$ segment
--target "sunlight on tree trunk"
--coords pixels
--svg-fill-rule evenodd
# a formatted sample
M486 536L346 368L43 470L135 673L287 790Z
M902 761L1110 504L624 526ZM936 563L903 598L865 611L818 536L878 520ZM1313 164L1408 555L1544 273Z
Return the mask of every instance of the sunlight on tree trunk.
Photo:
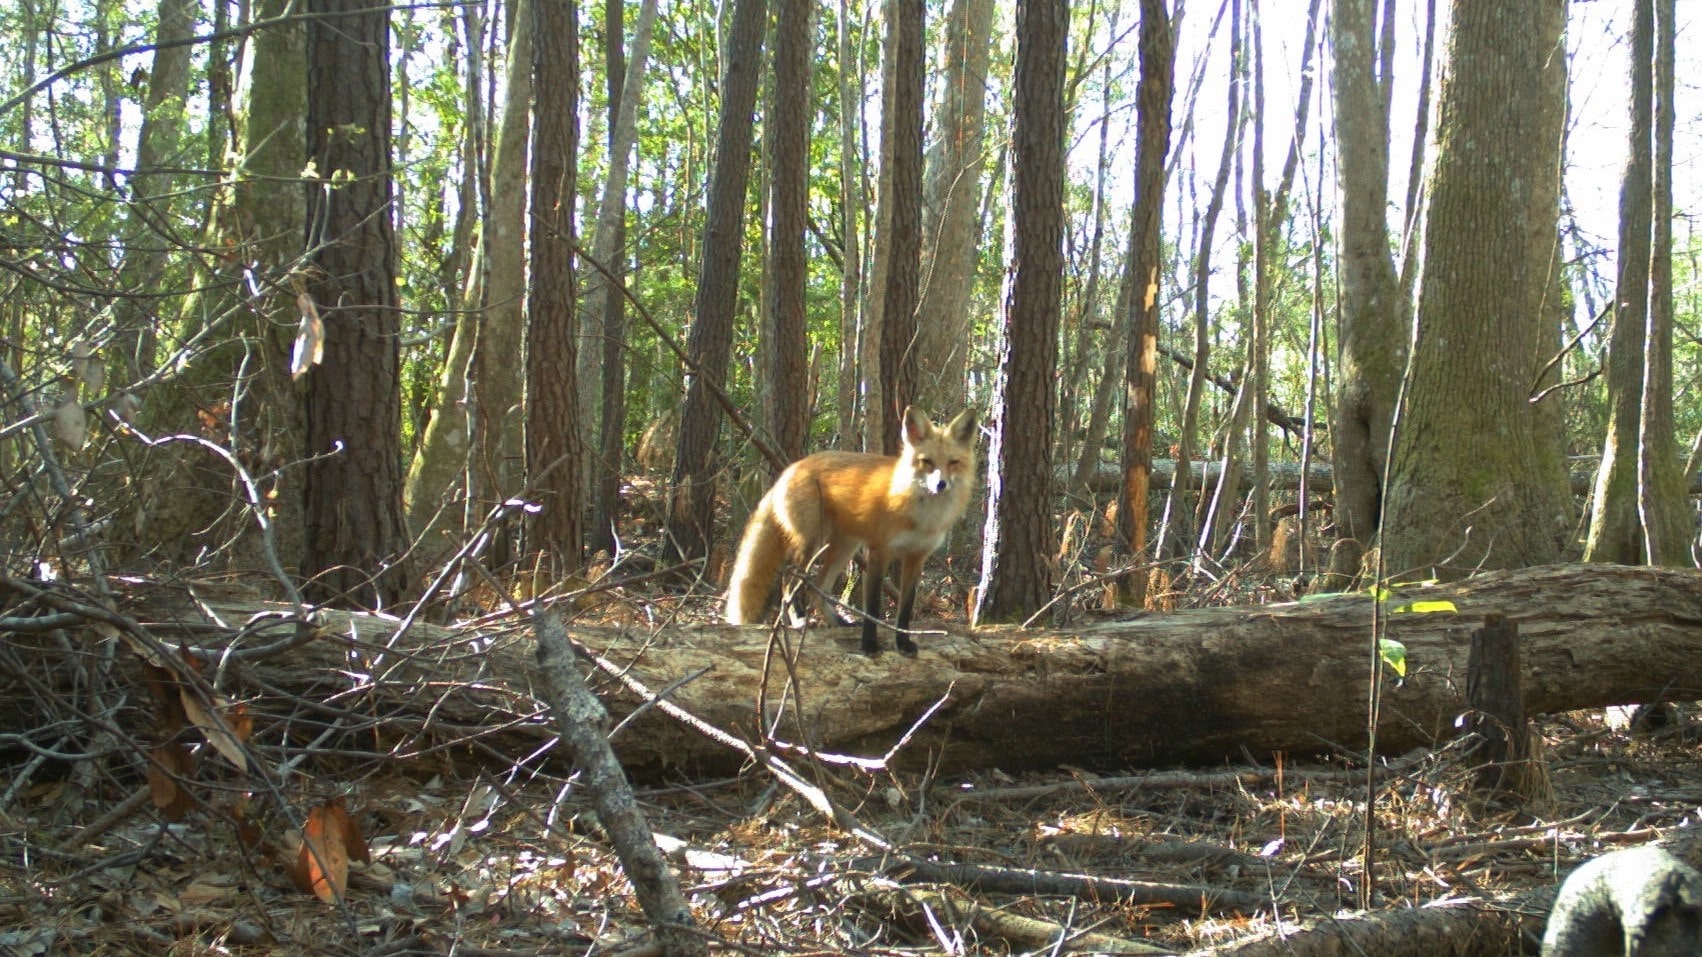
M1118 533L1130 556L1145 557L1148 520L1148 491L1151 469L1161 256L1161 224L1170 136L1175 51L1169 4L1164 0L1142 0L1139 46L1141 77L1137 99L1137 121L1140 132L1136 176L1136 193L1130 241L1127 307L1130 331L1125 377L1122 467L1124 478L1119 497ZM1147 575L1138 572L1123 577L1118 584L1118 601L1126 606L1141 607L1146 601Z

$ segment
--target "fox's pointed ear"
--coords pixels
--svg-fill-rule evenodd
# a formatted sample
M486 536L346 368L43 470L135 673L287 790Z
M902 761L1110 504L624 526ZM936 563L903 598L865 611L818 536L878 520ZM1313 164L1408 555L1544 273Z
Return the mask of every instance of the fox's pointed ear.
M926 440L934 432L935 427L930 417L923 411L913 406L906 406L903 415L903 435L906 442L913 445Z
M978 426L977 412L972 408L968 408L956 416L944 429L955 442L972 443Z

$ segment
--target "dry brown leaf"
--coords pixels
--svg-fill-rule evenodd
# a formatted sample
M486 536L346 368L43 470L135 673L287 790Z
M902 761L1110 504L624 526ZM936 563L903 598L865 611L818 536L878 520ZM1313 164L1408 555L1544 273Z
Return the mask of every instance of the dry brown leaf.
M339 800L312 809L302 833L302 843L289 874L298 888L313 894L325 903L335 903L346 891L350 854L343 837L351 825L345 824L347 815Z

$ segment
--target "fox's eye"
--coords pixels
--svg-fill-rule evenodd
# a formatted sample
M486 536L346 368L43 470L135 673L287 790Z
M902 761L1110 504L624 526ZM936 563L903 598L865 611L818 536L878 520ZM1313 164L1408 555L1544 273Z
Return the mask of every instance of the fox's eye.
M921 468L925 471L932 471L934 467L933 462L930 458L922 457L918 460Z

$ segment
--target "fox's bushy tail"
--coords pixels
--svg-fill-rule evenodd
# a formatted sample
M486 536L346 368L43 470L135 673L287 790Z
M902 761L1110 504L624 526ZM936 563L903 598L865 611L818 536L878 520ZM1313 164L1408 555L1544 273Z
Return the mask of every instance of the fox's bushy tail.
M782 564L787 556L789 540L765 498L752 515L745 528L729 583L726 612L727 621L733 625L759 624Z

